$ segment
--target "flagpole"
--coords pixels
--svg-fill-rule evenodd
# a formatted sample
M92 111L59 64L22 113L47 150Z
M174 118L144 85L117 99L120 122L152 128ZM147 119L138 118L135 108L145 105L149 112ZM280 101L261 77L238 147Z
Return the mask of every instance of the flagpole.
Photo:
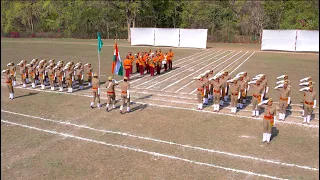
M100 79L100 53L98 48L98 54L99 66L99 76L98 76Z

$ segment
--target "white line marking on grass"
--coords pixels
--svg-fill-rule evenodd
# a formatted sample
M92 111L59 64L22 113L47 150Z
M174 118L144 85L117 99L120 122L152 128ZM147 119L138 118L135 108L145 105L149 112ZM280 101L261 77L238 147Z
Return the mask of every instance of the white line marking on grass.
M190 74L179 80L174 82L175 83L172 83L165 87L160 90L163 91L163 90L168 88L181 81L191 76L192 75L193 75L201 70L202 70L211 65L213 65L213 63L221 59L222 59L228 55L226 55L213 62L205 66ZM214 69L225 63L227 61L231 59L235 56L242 52L243 51L239 51L239 52L233 55L224 61L220 63L216 66L212 69ZM230 54L229 52L228 56Z
M4 123L22 127L35 130L52 134L57 135L64 137L76 139L80 140L104 145L121 149L124 149L142 153L147 154L158 157L162 157L166 158L171 159L182 161L199 165L207 166L225 170L239 173L251 175L273 179L281 180L284 178L279 178L277 177L264 174L261 174L248 171L230 168L225 167L212 164L199 162L192 160L182 158L170 155L163 154L155 152L134 148L126 146L108 143L102 141L98 141L96 140L73 135L50 130L44 129L39 128L18 123L16 123L1 119L1 122Z
M259 120L262 120L262 118L255 118L248 116L243 116L230 114L224 113L219 112L219 113L211 111L202 110L198 110L190 108L178 107L163 105L154 104L135 101L131 101L131 103L144 104L144 105L146 104L151 106L169 108L175 109L186 110L195 111L205 113L217 114L229 116L243 118ZM28 88L28 90L32 90L44 92L51 93L56 93L67 94L76 96L80 96L92 98L94 97L92 95L88 95L69 93L63 92L49 91L37 89L32 89ZM277 120L274 122L280 123L297 125L306 127L315 128L319 128L319 126L317 125L310 125L299 123L284 121L277 121ZM101 98L99 99L107 99L105 98L99 97ZM25 88L18 87L18 88L23 89Z
M150 88L155 86L156 85L167 81L167 80L180 74L190 70L191 69L195 67L191 67L187 69L179 72L174 75L167 78L152 85L146 88L146 89L150 89ZM215 57L221 55L219 54L215 56L207 59L208 60L205 60L197 64L198 65L200 65L204 63L207 63L207 61L210 61L215 58ZM212 64L220 60L221 58L218 59L210 63L211 64ZM226 56L234 52L234 51L230 53L226 55ZM202 58L198 60L204 59ZM139 86L142 84L138 85ZM225 57L224 55L223 57ZM193 72L192 74L194 74Z
M285 166L294 167L310 170L318 171L320 169L307 166L303 166L289 163L284 163L277 160L264 159L256 157L250 156L231 153L227 152L199 147L188 145L176 143L169 141L147 137L135 135L129 133L125 133L123 132L106 130L93 128L88 126L76 124L64 121L48 119L46 118L29 115L25 114L19 113L3 110L0 111L3 112L16 115L37 119L42 119L40 120L67 125L74 126L80 128L88 129L94 131L105 133L116 134L116 135L127 136L133 138L141 139L155 142L160 143L162 143L176 146L180 146L180 147L193 149L207 152L221 154L236 157L253 160L260 161L267 163L271 163ZM249 137L254 138L256 137L246 136L239 136L242 137L247 138Z
M176 71L171 71L164 74L164 75L153 78L147 81L137 85L134 87L137 87L143 84L147 83L151 81L153 81L157 79L168 75L172 73L179 73L179 71L175 70ZM185 64L179 68L185 67L191 64L198 62L207 57L211 56L220 52L221 51L218 51L214 53L211 53L208 55L204 57L198 59L189 63ZM223 51L223 52L215 56L214 57L218 56L228 51Z
M250 51L248 51L242 55L227 66L223 69L220 71L220 72L224 70L228 67L235 63L236 62L246 54ZM176 91L174 92L176 93L183 89L187 86L193 82L195 82L193 80L191 81L187 84L182 87ZM196 87L195 91L197 89ZM192 90L191 94L193 92Z
M212 53L214 54L219 52L222 50L220 50L215 52L213 51L208 51L200 55L201 56L205 55L206 54L212 54ZM188 62L194 59L195 58L197 57L192 57L194 58L189 59L186 61L181 62L174 65L176 66L180 64L182 64L186 62ZM145 76L139 79L137 79L133 81L130 82L133 83L139 81L145 77L147 76ZM176 71L171 71L164 74L165 75L175 72ZM193 63L192 61L191 63L189 63L180 67L181 68L190 64ZM160 77L154 78L152 79L156 79L163 76L158 76Z
M230 71L230 75L236 70L244 63L256 52L254 51L251 55L240 64L231 72Z

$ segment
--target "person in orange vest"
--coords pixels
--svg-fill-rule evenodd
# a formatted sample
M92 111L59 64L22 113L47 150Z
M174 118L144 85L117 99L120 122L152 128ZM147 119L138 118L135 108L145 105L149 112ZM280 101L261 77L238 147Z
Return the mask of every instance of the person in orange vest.
M150 76L154 76L154 72L155 64L157 60L155 55L153 54L151 54L151 58L149 62L150 72Z
M139 65L140 75L143 76L144 75L144 71L145 61L144 63L142 56L144 55L141 53L138 54L138 59Z
M10 74L10 70L8 69L6 69L1 72L5 74L5 79L9 92L9 98L10 100L14 99L14 95L13 84L12 86L13 79L11 75Z
M129 80L129 78L131 70L131 60L129 58L131 57L128 55L127 54L126 58L123 63L124 63L125 75Z
M133 69L134 55L133 57L132 52L129 52L129 58L131 62L130 67L130 74L132 74Z
M159 51L159 71L158 69L159 73L160 74L162 66L162 61L164 60L164 56L160 48Z
M169 49L169 52L167 54L168 65L169 67L167 68L172 69L172 61L174 54L172 51L172 49Z
M136 55L135 53L136 63L136 73L140 72L139 67L139 59L138 61L139 55L139 51Z
M160 53L158 53L157 56L157 60L156 65L157 75L160 75L161 69L161 65L162 61L160 55Z
M143 59L145 63L147 73L150 73L149 69L149 65L148 61L149 55L146 51L143 57Z

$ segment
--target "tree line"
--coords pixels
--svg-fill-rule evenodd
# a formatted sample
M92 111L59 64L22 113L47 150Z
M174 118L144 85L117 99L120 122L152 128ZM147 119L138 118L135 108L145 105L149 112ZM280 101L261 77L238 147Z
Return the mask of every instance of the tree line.
M20 36L28 37L41 34L63 37L84 38L96 38L96 31L101 32L103 38L108 39L130 39L130 27L181 28L197 28L208 29L208 41L225 42L242 41L241 38L245 38L251 42L258 42L263 29L292 29L319 30L319 0L305 0L303 1L291 0L262 1L246 0L241 1L237 0L213 1L203 0L189 1L179 0L126 0L108 1L56 0L34 0L30 1L1 1L1 36L7 36L12 32L19 32Z

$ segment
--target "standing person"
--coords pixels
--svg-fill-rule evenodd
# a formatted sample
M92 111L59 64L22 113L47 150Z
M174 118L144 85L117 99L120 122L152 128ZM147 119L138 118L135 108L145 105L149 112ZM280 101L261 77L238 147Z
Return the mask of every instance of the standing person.
M97 98L98 104L97 102L97 107L100 108L101 108L100 99L100 80L98 79L98 75L95 73L94 73L92 81L92 88L93 96L93 100L90 105L91 108L93 108L96 98Z
M45 88L44 82L45 74L45 70L43 66L43 64L39 63L38 67L39 65L38 72L38 78L40 82L41 86L41 89L44 90Z
M88 81L88 85L89 87L93 84L91 84L93 73L93 68L91 67L91 63L88 63L84 65L86 72L85 70L87 77Z
M109 104L112 102L113 105L112 108L115 109L115 96L116 98L115 91L115 86L119 84L118 83L114 81L113 80L111 76L108 77L108 82L106 84L108 85L106 86L107 92L107 100L106 111L109 112Z
M209 72L211 71L206 71L204 75L203 82L205 85L204 95L203 102L204 105L208 105L208 101L209 87L210 82L209 77Z
M132 74L133 70L134 56L133 57L132 52L129 52L129 58L128 58L130 61L130 74Z
M27 64L29 77L32 84L32 85L33 90L36 86L35 85L35 70L33 66L33 64Z
M71 70L71 65L68 65L66 70L65 71L66 83L68 88L68 92L71 93L72 93L73 89L72 90L73 81L72 83L73 79L73 70Z
M262 102L258 104L258 106L264 108L263 126L263 138L262 142L267 142L269 145L272 134L272 128L274 124L276 113L277 108L275 107L277 106L273 105L273 101L270 97L267 101L262 101ZM264 104L267 103L267 105Z
M128 79L130 78L131 66L131 60L128 58L130 58L128 54L126 57L126 58L123 63L124 65L125 72L125 76L129 78Z
M161 71L161 65L162 61L160 55L160 53L158 53L157 56L157 62L156 66L157 70L157 75L160 75Z
M62 69L62 64L59 65L58 64L55 72L55 76L56 75L59 88L59 91L62 92L63 92L63 81L64 73Z
M205 85L203 81L203 76L199 76L201 77L197 77L193 80L196 80L197 88L197 98L198 108L196 109L201 110L203 109L203 100L202 100L204 96L204 87Z
M167 55L168 62L169 70L173 69L172 68L172 60L173 62L174 52L173 54L172 49L169 49L169 53L168 51Z
M121 89L121 102L120 111L121 115L123 113L122 109L123 111L123 107L124 105L126 100L127 106L127 112L130 112L130 86L128 80L128 78L126 77L124 77L124 81L120 83Z
M290 93L290 89L288 87L288 81L285 81L284 84L279 85L276 87L274 88L280 92L279 111L279 120L280 120L284 121L286 114L286 109L290 103L290 99L289 95Z
M158 57L159 61L159 74L160 74L162 66L162 61L164 60L164 56L160 48L159 50L159 59Z
M55 73L53 68L54 66L53 62L52 64L49 64L49 68L47 72L48 77L51 89L51 91L54 91L55 89L55 85L54 81L55 77Z
M208 100L211 100L209 101L213 100L213 87L211 83L210 84L210 80L209 81L209 89ZM208 79L210 79L214 76L213 74L213 70L210 70L208 77Z
M310 76L305 78L304 78L299 81L302 82L298 85L301 86L307 86L307 87L313 84L312 81L312 77ZM304 101L305 95L303 99L303 103L302 110L303 108L302 113L302 117L304 117Z
M246 89L245 92L245 96L242 100L242 103L245 104L246 104L247 97L247 93L249 89L249 85L247 83L245 89ZM243 78L246 83L250 82L251 80L251 79L247 74L247 72L243 72Z
M262 99L266 98L266 94L268 93L268 80L267 80L265 75L263 74L261 77L261 85L264 86L263 94Z
M244 75L240 75L240 82L239 80L240 91L241 95L240 93L240 98L238 102L240 102L237 104L237 108L238 106L241 110L242 109L244 104L246 104L247 88L247 82L244 78Z
M224 85L220 82L219 78L221 77L218 75L216 75L213 79L214 81L212 82L213 90L213 106L214 112L219 112L220 106L219 107L219 102L221 97L222 91L221 93L222 89L222 85Z
M136 55L135 53L136 65L136 73L139 73L140 71L139 66L140 68L139 60L139 56L140 52L139 51Z
M219 101L221 107L222 106L224 105L224 99L226 91L225 92L226 86L226 81L227 81L224 74L225 73L221 74L220 79L219 77L219 81L222 85L221 88L221 92L220 103Z
M164 71L167 71L167 66L168 62L167 57L167 53L166 53L162 62L162 63L164 66Z
M142 57L142 54L138 54L139 57L138 58L139 65L140 75L143 76L144 74L144 68L145 64Z
M229 84L228 84L230 88L231 94L230 99L231 97L231 113L236 113L237 111L237 102L240 97L240 85L238 83L238 79L236 78L232 79L234 80L228 80L227 83L228 81L231 83Z
M145 64L146 69L145 67L147 75L149 72L150 74L150 69L148 61L148 58L149 56L147 52L145 52L145 54L143 56L143 60Z
M19 70L21 79L21 82L24 88L26 88L26 67L24 63L24 60L21 61L21 62L17 64L19 66Z
M9 92L9 98L10 100L14 99L14 92L12 83L13 79L12 81L12 76L10 74L10 70L8 69L4 70L1 72L5 74L5 79Z
M310 87L303 88L299 91L304 93L304 119L303 123L311 124L310 123L311 117L313 109L316 107L316 101L315 97L316 93L313 89L313 85L308 86ZM304 90L307 90L305 93Z
M16 86L16 67L14 63L12 62L6 65L10 68L9 69L11 78L13 83L12 82L13 86Z
M154 74L155 62L153 61L155 61L154 58L155 58L154 55L155 54L152 54L151 59L149 61L150 72L150 76L154 76Z
M252 117L256 116L257 118L259 115L259 108L258 104L261 102L263 97L262 98L263 93L262 95L264 88L264 86L260 84L261 82L261 80L260 79L256 80L256 84L252 84L255 82L249 82L251 91L252 91L252 106L253 104L252 109Z
M79 65L75 66L75 81L77 81L79 85L79 89L82 90L83 88L83 70L81 66L81 64L77 64Z
M228 71L224 71L224 76L226 83L225 82L225 87L224 91L225 91L224 101L227 102L228 98L229 85L227 81L231 79L231 77L228 73Z

